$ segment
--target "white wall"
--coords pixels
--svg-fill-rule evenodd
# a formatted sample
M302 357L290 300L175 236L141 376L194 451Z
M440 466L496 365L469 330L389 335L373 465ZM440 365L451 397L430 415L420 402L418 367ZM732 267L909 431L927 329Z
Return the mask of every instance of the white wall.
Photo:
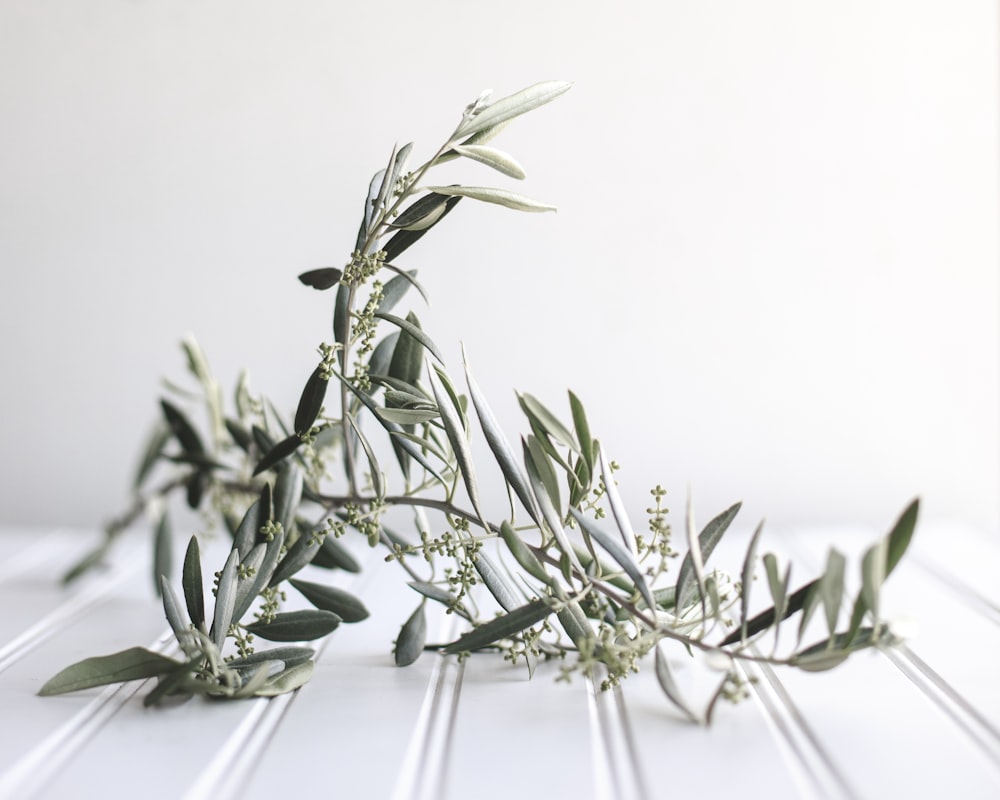
M993 530L998 526L998 132L998 17L995 3L898 0L655 2L360 3L244 0L4 0L0 5L0 312L3 394L0 520L94 525L123 503L139 440L156 411L159 375L183 373L177 340L195 331L227 385L245 364L258 387L290 408L329 328L329 297L298 286L299 270L343 262L353 243L364 188L396 140L415 140L424 154L449 132L463 106L487 86L503 94L544 78L573 79L572 93L515 124L499 142L526 164L525 192L559 205L559 214L530 216L464 202L445 225L407 255L435 297L420 317L456 363L460 338L511 434L520 428L511 387L529 390L561 409L567 385L583 397L609 453L623 463L622 488L640 510L649 486L662 481L678 510L690 481L703 519L735 498L776 524L845 520L887 523L913 494L922 494L929 516L959 517ZM474 184L490 177L468 167L458 178Z

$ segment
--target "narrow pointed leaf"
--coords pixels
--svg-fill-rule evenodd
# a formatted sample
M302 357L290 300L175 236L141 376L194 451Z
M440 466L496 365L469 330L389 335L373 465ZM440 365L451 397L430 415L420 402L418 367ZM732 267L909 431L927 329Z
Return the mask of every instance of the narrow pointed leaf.
M273 467L293 453L303 443L297 435L293 434L274 445L272 449L263 456L256 466L253 473L255 476Z
M361 566L348 549L331 535L327 535L324 539L323 544L314 557L312 563L315 566L326 569L340 569L352 573L360 573Z
M264 555L252 576L245 582L240 583L240 590L233 614L234 620L240 620L261 591L269 585L278 563L286 538L285 532L281 530L270 542L262 542L264 549Z
M166 619L179 642L189 635L190 631L188 622L184 617L179 601L170 584L164 576L160 576L158 583Z
M819 583L818 579L804 585L787 597L787 604L780 619L776 619L774 606L757 615L747 622L745 637L751 637L762 631L766 630L778 622L782 621L802 609L810 594ZM720 646L725 646L740 641L741 635L741 629L737 629L720 642Z
M707 562L715 548L726 532L742 506L739 501L718 515L709 522L698 536L698 542L703 561ZM693 599L697 593L693 562L690 550L682 562L676 585L679 608L685 608Z
M295 463L290 463L278 475L275 481L273 491L274 519L286 532L290 534L302 497L304 485L304 477L302 469Z
M437 347L427 334L418 326L408 320L386 313L379 311L375 311L375 317L386 321L398 327L415 339L429 352L430 352L439 363L444 363L443 359Z
M394 262L398 257L427 233L433 227L441 221L455 206L461 198L457 197L449 197L443 210L430 226L419 230L398 230L382 248L386 255L386 262Z
M155 425L148 439L132 486L136 490L141 489L156 463L163 453L164 449L172 434L171 429L161 423Z
M348 413L346 417L359 441L368 461L373 491L378 498L382 498L385 494L384 477L374 451L370 443L361 430L357 422L352 415Z
M518 607L506 614L491 620L459 637L458 639L442 648L441 652L447 655L474 651L510 637L540 622L553 613L552 607L544 600L539 599Z
M655 599L641 570L630 552L623 546L618 537L608 533L577 509L569 509L572 515L591 538L596 541L627 574L651 611L655 611L657 607Z
M407 666L415 662L422 653L426 640L426 619L423 601L420 604L403 625L397 638L394 649L394 659L397 666Z
M818 594L824 606L829 634L833 636L836 632L843 596L846 559L842 554L831 548L828 554L826 569L820 580Z
M466 197L480 201L500 205L517 211L530 212L536 212L557 211L556 207L532 199L511 191L490 187L448 186L428 187L430 191L451 196Z
M289 667L269 680L254 692L255 696L262 697L273 697L293 691L301 687L311 679L316 663L310 660Z
M505 152L489 146L471 144L473 145L453 145L452 150L462 156L487 166L505 175L519 180L525 178L526 174L522 166L511 156Z
M389 223L390 228L409 231L422 231L431 227L446 213L446 206L449 196L440 193L430 192L416 201L408 207Z
M185 414L167 400L161 399L161 408L171 431L178 441L185 452L193 454L203 454L205 450L201 439Z
M474 564L477 572L490 592L497 601L506 611L510 611L518 606L519 598L515 590L504 576L482 550L476 554Z
M606 495L612 514L626 548L636 557L638 552L634 530L629 519L615 482L613 473L602 445L598 444L598 457Z
M171 526L168 513L164 511L160 517L155 536L154 545L154 555L153 576L155 587L159 593L160 577L171 578L173 569L173 546Z
M457 136L466 137L508 121L550 102L571 88L571 84L563 81L547 81L538 83L495 101L461 124L457 132Z
M407 293L411 286L420 289L420 285L416 280L417 270L406 271L396 270L398 274L385 283L381 300L377 310L382 313L390 313L393 309Z
M418 425L438 419L440 415L437 409L393 408L379 408L375 411L378 417L387 422L402 425Z
M740 629L741 635L741 641L746 641L748 634L747 629L751 590L753 583L753 572L757 548L764 524L763 519L756 528L748 546L743 564L741 576L741 625Z
M233 615L236 599L236 591L238 578L237 571L239 560L238 550L233 549L230 553L220 576L217 590L211 634L211 638L216 647L222 648L233 620Z
M474 509L488 531L489 527L481 510L474 466L471 453L471 449L467 436L464 414L447 377L443 372L435 368L427 370L435 400L438 406L448 439L456 458L468 494Z
M294 430L298 435L309 431L319 414L324 401L329 379L321 365L315 368L307 380L300 397L294 420Z
M691 721L697 724L701 724L701 719L689 706L680 692L672 673L667 657L663 654L662 645L657 645L655 656L655 671L658 682L666 697Z
M188 614L195 627L203 628L206 623L204 594L199 545L197 537L192 535L187 548L182 571L182 587Z
M134 647L110 655L88 658L74 664L61 671L42 686L38 693L41 696L50 696L115 683L149 678L169 673L181 666L181 662L140 647Z
M514 530L510 523L505 520L501 523L500 535L510 552L521 567L533 577L550 585L554 579L546 571L544 567L528 544L523 541Z
M519 405L527 417L560 444L576 452L580 453L580 448L572 432L543 404L531 394L519 393L518 397Z

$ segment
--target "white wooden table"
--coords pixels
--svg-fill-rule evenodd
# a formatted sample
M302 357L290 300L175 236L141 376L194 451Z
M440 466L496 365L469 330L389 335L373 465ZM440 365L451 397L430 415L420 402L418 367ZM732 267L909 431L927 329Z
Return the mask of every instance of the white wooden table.
M394 566L372 557L361 576L340 575L341 584L363 597L373 615L365 623L342 626L323 642L314 680L294 695L227 703L194 700L171 708L145 709L140 701L150 685L127 684L46 699L34 694L47 678L73 661L138 645L165 645L167 628L149 587L147 541L138 535L122 545L113 568L63 589L56 578L95 538L82 531L0 530L6 556L0 572L0 797L269 798L303 796L363 798L660 797L1000 798L1000 542L958 525L920 526L910 553L884 590L888 616L904 613L919 622L919 634L897 652L860 652L838 671L821 674L757 671L750 699L737 707L722 706L708 731L680 721L661 695L650 670L628 679L619 691L596 693L582 680L555 684L556 669L541 665L533 680L494 656L475 656L464 664L430 654L405 670L393 667L389 647L416 599ZM796 559L795 585L815 575L828 543L854 552L882 532L838 528L772 535L765 546ZM450 619L442 615L430 620L431 636L448 637ZM701 670L678 663L678 680L689 681Z

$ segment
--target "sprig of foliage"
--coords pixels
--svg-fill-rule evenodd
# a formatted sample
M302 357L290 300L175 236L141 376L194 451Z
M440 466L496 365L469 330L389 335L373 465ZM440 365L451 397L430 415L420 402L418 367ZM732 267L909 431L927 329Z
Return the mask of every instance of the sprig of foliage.
M74 664L49 681L40 693L55 694L119 681L157 677L147 704L175 695L266 696L296 689L311 677L313 649L288 645L257 652L256 638L285 643L314 640L368 615L360 600L339 588L294 577L307 566L358 571L359 565L340 539L358 535L400 565L417 596L394 645L396 664L409 665L429 648L464 658L479 650L496 650L532 671L538 659L561 659L563 678L581 672L606 688L624 680L653 651L656 675L667 698L690 720L708 722L719 698L739 699L744 681L741 664L757 662L815 671L836 667L859 649L891 646L895 639L880 614L880 588L908 547L919 505L911 502L888 534L863 554L859 592L852 598L845 593L845 557L831 549L823 574L794 590L775 553L761 557L771 605L752 615L750 601L762 524L749 541L738 580L708 564L741 508L736 503L698 530L689 500L685 525L686 553L672 576L678 553L661 486L654 487L645 532L637 533L616 486L616 465L592 433L582 401L570 391L565 420L528 392L517 395L528 428L517 446L506 437L466 362L452 373L414 311L395 311L413 288L426 298L415 271L400 267L398 258L446 217L463 198L536 213L554 208L501 187L424 184L432 170L444 162L463 158L517 180L525 173L514 158L488 144L511 120L560 96L570 84L547 81L491 103L488 92L467 106L455 130L427 161L409 169L412 144L398 147L369 185L354 250L344 266L313 269L299 276L302 283L322 291L334 289L332 342L322 343L290 423L240 377L229 413L203 353L192 339L183 346L209 426L201 434L188 412L192 393L174 389L142 455L133 505L108 527L105 540L66 576L71 580L100 561L116 538L145 512L154 512L154 576L181 658L139 648ZM182 571L183 605L171 587L169 497L182 492L188 505L228 528L233 546L215 582L212 620L207 618L197 537L190 540ZM702 711L681 696L667 654L670 647L707 653L725 674ZM511 500L508 515L496 522L485 513L471 441L482 434ZM445 645L427 645L425 609L429 601L464 619L468 629ZM386 526L386 517L402 508L412 513L415 535L403 536ZM826 633L819 642L804 643L812 617L822 607ZM282 611L289 585L314 608ZM148 490L152 474L169 464L169 476ZM379 461L390 450L395 464Z

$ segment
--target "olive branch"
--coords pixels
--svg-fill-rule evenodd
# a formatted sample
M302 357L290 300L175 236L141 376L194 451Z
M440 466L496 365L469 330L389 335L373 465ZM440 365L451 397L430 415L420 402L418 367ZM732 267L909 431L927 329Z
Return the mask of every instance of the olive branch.
M763 522L751 536L737 578L708 564L741 508L735 503L699 530L688 498L682 559L673 540L662 487L654 487L641 532L633 525L617 488L615 463L592 433L582 401L569 391L569 416L563 419L530 393L517 394L528 429L516 445L506 438L467 361L453 374L412 309L404 317L393 312L414 291L427 298L415 271L400 267L399 257L444 219L463 198L533 213L554 208L503 188L425 183L434 168L463 158L520 181L526 173L512 156L488 144L510 121L557 98L571 86L552 80L493 101L486 91L466 107L456 128L430 158L410 170L411 144L396 148L369 185L354 250L343 268L323 267L300 274L300 282L322 291L334 289L332 342L322 343L291 420L251 391L245 373L239 378L230 410L197 342L182 343L196 393L173 386L142 456L130 507L107 526L103 541L65 576L71 581L104 560L116 540L142 516L154 516L153 573L175 641L173 654L138 647L72 664L45 684L40 694L55 694L126 680L158 678L145 703L199 694L233 698L275 695L296 689L310 679L316 651L302 645L369 616L361 600L340 588L295 576L305 569L359 571L360 565L345 539L361 538L400 566L417 597L393 647L396 664L407 666L429 649L460 657L489 649L533 671L538 660L559 659L562 678L580 672L608 688L635 672L652 651L656 675L666 697L690 720L708 723L719 699L743 696L744 663L762 663L815 671L834 668L860 649L892 646L896 639L880 614L880 588L906 551L915 526L919 502L909 504L887 535L867 549L860 563L860 589L852 599L845 590L846 558L831 548L822 575L793 590L774 552L757 557ZM168 499L182 492L188 505L230 532L232 547L210 590L214 601L209 616L197 535L190 538L181 572L181 597L171 585L173 541ZM706 654L724 674L704 708L696 708L682 695L670 669L672 651ZM471 443L480 433L502 477L510 505L504 518L491 520L483 505ZM426 603L438 603L463 620L465 631L451 643L427 644ZM751 614L751 591L758 562L763 565L770 603ZM194 400L204 408L208 431L199 432L187 409ZM302 596L311 608L283 611L290 588ZM825 624L819 641L804 643L818 610ZM407 514L407 534L389 522ZM780 635L799 615L794 635ZM259 651L257 639L280 644ZM154 472L169 474L149 489Z

